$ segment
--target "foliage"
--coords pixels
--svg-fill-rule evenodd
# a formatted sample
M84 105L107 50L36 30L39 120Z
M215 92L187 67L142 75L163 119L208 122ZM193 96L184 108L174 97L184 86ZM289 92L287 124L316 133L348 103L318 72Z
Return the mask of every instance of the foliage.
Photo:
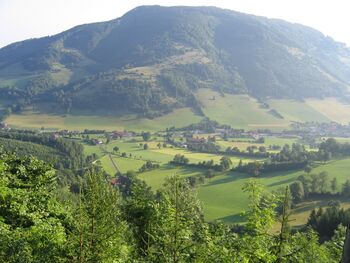
M0 262L66 262L69 255L67 229L71 228L72 222L69 212L54 196L55 184L55 175L51 167L38 160L31 157L21 158L1 153L0 174L1 172L0 186Z

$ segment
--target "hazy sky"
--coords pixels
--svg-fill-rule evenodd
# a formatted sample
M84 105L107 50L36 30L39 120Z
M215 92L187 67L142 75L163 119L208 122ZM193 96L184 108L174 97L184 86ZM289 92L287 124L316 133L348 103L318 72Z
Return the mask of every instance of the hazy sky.
M347 43L350 47L350 33L349 29L350 21L350 1L346 0L221 0L214 1L210 0L142 0L31 0L0 0L0 47L4 46L13 42L23 40L29 38L40 37L55 34L80 24L113 19L119 17L134 7L141 5L158 5L171 6L175 5L212 6L216 6L252 14L265 16L273 18L280 18L291 22L295 22L310 26L315 28L339 41Z

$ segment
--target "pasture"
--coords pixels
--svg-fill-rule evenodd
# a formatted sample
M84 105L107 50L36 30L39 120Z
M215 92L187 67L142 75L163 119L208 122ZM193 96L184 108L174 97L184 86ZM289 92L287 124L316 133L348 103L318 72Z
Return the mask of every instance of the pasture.
M188 108L181 108L160 117L152 119L141 118L133 114L128 114L119 116L115 115L105 115L101 116L97 115L86 115L82 114L72 115L63 115L42 113L31 110L27 110L20 114L12 114L5 120L9 125L15 128L38 129L42 128L54 130L60 130L64 129L73 130L96 129L110 131L127 129L125 130L142 131L142 130L155 131L164 130L170 126L181 127L198 122L203 118L196 115Z
M252 178L246 175L233 172L229 172L213 178L206 181L204 185L199 186L198 190L200 199L203 205L206 220L210 221L217 220L229 223L240 223L245 221L241 216L241 212L247 209L248 200L246 195L242 190L243 185ZM328 172L330 180L336 177L338 182L338 190L341 191L341 184L350 179L350 158L332 161L314 168L311 173L319 173L323 171ZM265 186L267 191L273 191L282 188L296 180L299 175L305 174L304 171L291 171L287 172L282 172L266 174L256 180ZM291 226L299 226L305 224L312 209L320 206L327 207L329 199L313 199L303 202L296 207L291 216L292 221ZM342 206L346 207L350 207L350 202L346 199L342 200Z
M301 101L289 100L269 100L268 103L270 107L274 109L283 116L286 120L290 121L303 122L309 122L313 121L324 122L328 122L331 120L317 110L310 106L306 103Z
M257 100L247 95L236 95L226 94L223 96L217 92L207 89L201 89L196 93L203 106L203 111L205 115L211 119L218 121L220 123L230 125L235 128L254 129L266 128L274 130L286 129L290 125L288 121L276 117L268 112L269 110L262 107Z

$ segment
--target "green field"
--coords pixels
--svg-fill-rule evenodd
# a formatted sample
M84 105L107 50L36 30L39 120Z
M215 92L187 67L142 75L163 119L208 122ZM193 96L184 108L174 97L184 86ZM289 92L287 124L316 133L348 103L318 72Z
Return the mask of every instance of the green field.
M346 159L337 160L333 160L324 165L321 165L316 168L312 170L312 173L318 173L324 171L328 173L330 178L336 177L339 184L343 183L347 180L349 179L350 181L350 158L346 158Z
M242 190L243 185L252 178L247 175L234 172L230 172L223 175L218 176L211 179L205 184L199 187L199 197L202 202L204 209L205 217L207 221L218 220L231 223L236 222L242 222L245 220L240 216L242 211L246 210L248 202L246 194ZM303 172L296 171L291 172L275 173L273 174L265 175L261 178L257 179L260 183L266 186L266 189L270 191L287 185L294 181Z
M145 172L140 174L139 178L145 181L148 185L152 186L152 189L155 190L159 189L163 184L166 178L176 174L183 178L191 176L196 176L203 175L205 171L205 170L201 169L191 168L186 167L186 168L178 166L174 166L167 164L160 166L160 169Z
M172 111L172 113L153 119L138 118L137 116L132 114L120 116L108 116L86 115L58 115L41 113L28 110L20 114L13 114L5 120L11 126L15 128L20 128L39 129L43 127L47 129L59 130L60 129L76 130L93 129L100 129L109 131L126 129L136 131L148 130L149 131L157 131L166 129L168 127L182 127L190 124L199 122L202 118L202 117L195 115L189 108L183 108Z
M286 120L290 121L303 122L309 122L313 121L324 122L329 122L330 120L324 115L318 111L308 105L304 102L291 100L269 100L268 103L270 107L274 109L283 116Z
M142 138L133 138L133 140L114 140L104 146L108 152L112 152L115 146L119 146L119 152L111 155L120 170L124 173L130 170L138 171L141 166L148 160L160 164L160 168L142 173L138 174L138 177L146 182L154 190L159 189L162 185L167 177L176 174L183 177L204 175L206 170L199 168L174 166L169 164L175 154L182 154L189 158L191 163L197 163L201 161L207 161L211 159L218 163L221 157L220 155L191 152L185 149L168 146L169 147L159 149L157 145L163 139L155 137L154 140L147 142L142 141ZM239 223L244 221L240 214L247 208L247 196L242 190L243 185L252 178L247 175L234 172L225 172L217 175L210 179L206 179L205 184L198 186L198 192L199 198L202 203L206 220L210 221L217 220L229 223ZM350 158L345 159L329 161L327 164L320 164L312 170L312 173L328 172L330 180L334 177L338 178L339 189L340 191L341 184L350 178ZM267 191L272 191L290 184L300 175L305 174L304 171L289 171L276 173L266 174L257 179L261 184L265 185ZM311 209L320 206L327 206L328 200L308 200L298 205L291 216L293 226L298 226L306 223ZM262 145L238 139L231 139L228 141L218 140L217 143L223 147L231 146L236 146L244 150L249 145L263 146L291 144L298 140L294 138L285 138L267 137ZM90 154L94 152L98 154L103 168L110 174L113 175L117 172L108 155L102 150L100 146L91 146L85 145L85 153ZM237 164L241 158L245 162L253 160L237 157L231 157L234 166ZM144 150L142 145L146 142L150 149ZM343 201L343 206L350 206L350 202ZM127 157L120 156L124 151L127 155Z
M243 184L252 178L242 174L232 172L209 179L205 185L199 187L199 197L203 204L206 219L210 221L215 220L220 220L224 222L242 222L244 219L240 216L241 212L245 210L247 205L246 195L242 191ZM324 165L321 165L311 171L317 173L324 171L328 172L330 179L337 177L339 189L340 190L340 185L350 178L350 158L340 160L332 161ZM295 181L298 176L305 173L302 171L292 171L290 172L282 172L265 175L257 180L262 184L266 186L266 189L270 191L287 185ZM323 206L327 206L327 200L313 200L300 204L291 217L294 221L290 224L295 225L305 224L311 210L319 205ZM350 206L349 200L343 200L343 205Z
M218 121L220 123L230 125L235 128L254 129L264 128L275 129L284 129L288 127L289 123L288 121L278 118L269 113L267 109L262 108L260 104L253 98L246 95L236 95L226 94L223 96L216 92L208 89L201 89L196 93L203 106L203 111L208 118Z
M246 150L248 146L254 146L258 147L261 146L265 146L267 149L269 146L276 145L282 147L286 144L291 145L296 142L299 141L295 138L284 138L270 137L266 137L264 143L257 143L252 139L231 139L224 141L226 140L216 140L216 144L220 146L222 150L224 150L228 147L236 147L240 149L242 151Z
M344 103L340 101L335 98L327 98L322 100L318 99L310 99L306 100L306 104L312 108L319 112L331 120L342 124L348 124L350 121L350 104Z

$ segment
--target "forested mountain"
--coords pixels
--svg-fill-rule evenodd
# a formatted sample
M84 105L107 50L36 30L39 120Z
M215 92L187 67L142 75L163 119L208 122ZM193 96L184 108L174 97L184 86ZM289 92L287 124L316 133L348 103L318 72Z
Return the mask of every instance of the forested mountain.
M17 103L19 110L23 105L34 104L42 107L44 102L53 111L89 110L130 111L137 112L152 116L170 111L176 107L189 106L200 112L201 106L194 93L198 88L209 88L228 93L246 93L259 98L271 97L300 99L312 97L342 96L346 94L350 85L350 50L343 44L334 41L312 28L279 20L265 18L212 7L176 7L142 6L130 11L120 18L105 22L82 25L53 36L15 43L0 49L0 92L1 98Z

